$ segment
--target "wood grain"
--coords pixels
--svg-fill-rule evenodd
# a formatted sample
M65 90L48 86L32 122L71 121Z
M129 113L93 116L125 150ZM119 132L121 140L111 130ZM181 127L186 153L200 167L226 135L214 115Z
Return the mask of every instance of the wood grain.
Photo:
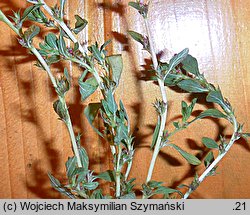
M61 198L61 196L51 188L47 175L48 170L59 178L65 181L65 169L64 164L68 157L72 155L68 133L63 123L59 121L51 106L56 96L45 73L33 66L35 60L17 42L14 33L0 22L1 45L0 50L0 162L1 177L0 184L0 198ZM198 59L200 69L209 81L220 87L235 109L236 116L239 122L245 123L245 130L250 132L250 77L249 73L250 45L250 1L233 0L229 1L223 0L210 1L202 0L152 0L149 15L150 28L153 34L155 48L161 55L161 60L167 60L176 53L187 47L190 49L190 53ZM160 96L158 87L150 82L146 82L142 80L143 71L150 66L150 59L140 46L128 37L127 30L132 30L145 33L145 29L141 18L137 12L127 6L129 0L71 0L66 3L66 17L69 25L74 25L74 14L78 13L88 19L89 23L87 28L78 36L80 41L87 45L98 40L100 44L111 37L114 41L108 49L109 53L115 54L122 53L124 66L121 83L117 92L117 100L122 99L128 111L136 141L135 161L131 173L131 177L136 177L138 186L145 181L152 153L149 148L151 141L151 137L157 118L151 103ZM206 179L191 198L250 198L250 173L247 168L250 163L250 145L243 141L239 141L222 161L218 169L219 175ZM101 98L101 93L97 92L85 102L81 102L77 86L77 79L81 71L77 66L65 63L73 78L74 86L67 98L75 131L83 133L82 144L88 152L92 163L91 167L97 172L112 168L108 144L103 142L90 127L83 115L83 110L87 103L97 101ZM164 181L166 186L170 186L174 188L183 183L190 183L195 172L175 151L167 148L160 153L153 176L154 180ZM218 139L220 132L228 136L232 131L231 127L223 121L213 121L207 119L198 122L184 132L177 135L172 141L185 149L203 158L201 138L205 136ZM167 128L172 129L171 120L177 120L180 115L180 104L182 100L190 101L193 97L185 93L178 93L172 89L167 89L170 107ZM26 1L16 0L3 0L0 4L0 8L10 16L12 9L24 8ZM205 109L203 97L199 97L197 110ZM62 70L62 66L53 68L54 74L59 74ZM54 5L57 0L46 0L47 4ZM202 166L196 169L201 174ZM105 192L110 192L106 185Z

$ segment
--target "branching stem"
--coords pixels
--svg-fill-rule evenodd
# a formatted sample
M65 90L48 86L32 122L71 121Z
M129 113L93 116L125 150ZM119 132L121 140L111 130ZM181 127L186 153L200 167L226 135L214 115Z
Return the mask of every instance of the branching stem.
M151 180L153 171L155 165L156 159L160 150L160 147L161 141L165 127L167 114L167 107L168 109L167 100L167 96L164 85L164 80L157 78L158 83L160 88L162 99L164 106L164 110L160 117L161 121L160 122L160 127L157 139L154 150L147 176L146 183L147 183ZM145 17L145 23L148 39L150 47L150 52L152 57L153 65L156 72L158 68L158 62L157 57L155 52L152 38L147 19Z
M231 117L233 124L234 128L234 132L229 142L225 148L225 151L222 153L218 155L218 156L209 166L202 174L198 179L198 182L196 182L200 185L203 181L213 169L222 159L227 153L230 149L234 143L235 141L239 139L239 136L237 135L238 127L238 122L237 122L235 117L232 113ZM194 190L191 186L188 191L185 194L183 198L183 199L187 199L189 196Z
M71 140L74 153L77 159L77 161L78 167L82 167L82 164L80 158L79 152L76 141L71 120L67 107L66 102L64 97L60 96L59 97L59 98L63 105L64 104L66 112L66 116L67 118L66 122L65 122L70 135ZM35 55L42 66L47 73L51 81L54 88L56 89L57 87L56 79L54 77L48 65L36 48L32 45L29 45L28 49ZM18 36L21 36L18 30L4 14L3 14L1 10L0 11L0 20L7 24Z
M64 21L56 17L51 9L46 3L44 0L39 0L39 2L37 2L43 4L43 8L49 13L60 26L62 28L72 41L72 42L80 44L79 45L79 49L82 54L85 54L86 51L85 51L80 42L78 42L78 41L69 28L64 22Z

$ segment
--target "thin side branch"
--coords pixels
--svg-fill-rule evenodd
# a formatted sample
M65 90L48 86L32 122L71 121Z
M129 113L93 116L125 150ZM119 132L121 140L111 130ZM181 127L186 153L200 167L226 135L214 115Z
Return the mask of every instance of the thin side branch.
M219 155L218 156L209 166L202 174L198 179L197 183L200 185L208 175L213 169L222 159L227 153L230 149L236 140L240 139L239 138L237 134L238 130L238 123L234 115L231 116L233 122L234 130L234 132L227 146L226 147L224 152ZM194 190L191 186L188 191L185 194L183 198L183 199L187 199L189 196Z

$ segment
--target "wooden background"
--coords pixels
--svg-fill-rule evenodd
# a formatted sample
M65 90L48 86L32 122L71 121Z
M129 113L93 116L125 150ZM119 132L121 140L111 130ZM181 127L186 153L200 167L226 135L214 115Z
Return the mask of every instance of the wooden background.
M0 22L1 45L0 50L0 170L0 198L62 198L51 188L47 175L48 170L59 179L65 179L65 169L64 164L69 156L72 155L68 133L62 122L58 121L51 105L56 98L46 74L33 66L34 58L28 54L26 50L18 45L14 33ZM157 52L163 52L162 60L167 59L188 46L192 55L197 57L201 70L210 82L220 86L225 97L229 99L234 107L239 122L245 123L245 130L250 131L249 121L250 117L250 63L250 1L234 0L152 0L149 17L150 27L152 31ZM134 165L131 172L131 177L136 177L138 186L145 181L152 153L149 149L153 127L156 122L156 115L151 103L160 96L158 87L150 82L144 82L141 78L145 66L150 64L149 58L137 43L128 38L127 30L134 30L140 32L145 32L141 17L132 9L127 6L128 0L68 0L66 7L67 19L72 21L68 23L74 25L74 14L78 13L88 19L89 24L86 30L79 35L80 41L90 44L97 40L101 43L105 40L112 38L113 42L109 49L109 53L122 53L125 65L120 86L117 92L117 99L122 99L125 104L132 122L132 129L136 138L136 149ZM250 198L250 146L244 141L240 141L232 148L218 168L218 176L207 178L191 197L196 198ZM88 102L97 101L102 97L98 91L85 103L81 103L77 85L77 78L80 72L77 66L66 64L74 78L75 87L71 90L67 99L73 121L75 132L82 132L82 144L87 150L91 159L91 168L98 172L112 168L108 145L98 138L83 116L83 110ZM190 183L195 170L173 150L166 148L160 153L153 176L154 180L165 181L167 186L175 188L182 183ZM223 121L216 122L208 119L196 123L186 131L177 135L173 142L203 159L201 138L205 136L218 139L220 131L227 136L233 130ZM180 101L184 99L189 102L193 97L186 93L178 93L172 90L168 89L170 108L168 119L168 128L172 130L171 120L176 119L180 116ZM20 8L24 8L26 4L24 0L1 0L0 7L6 14L10 15L12 10L16 11ZM195 109L204 110L204 98L199 97L199 103ZM52 71L59 74L61 68L55 67ZM55 4L55 0L45 1L51 6ZM200 174L203 167L196 169Z

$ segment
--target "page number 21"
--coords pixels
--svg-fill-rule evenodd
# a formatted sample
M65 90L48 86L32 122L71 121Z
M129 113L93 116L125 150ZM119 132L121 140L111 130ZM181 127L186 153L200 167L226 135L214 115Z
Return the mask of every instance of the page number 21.
M233 210L246 210L246 203L244 202L235 202L235 204Z

